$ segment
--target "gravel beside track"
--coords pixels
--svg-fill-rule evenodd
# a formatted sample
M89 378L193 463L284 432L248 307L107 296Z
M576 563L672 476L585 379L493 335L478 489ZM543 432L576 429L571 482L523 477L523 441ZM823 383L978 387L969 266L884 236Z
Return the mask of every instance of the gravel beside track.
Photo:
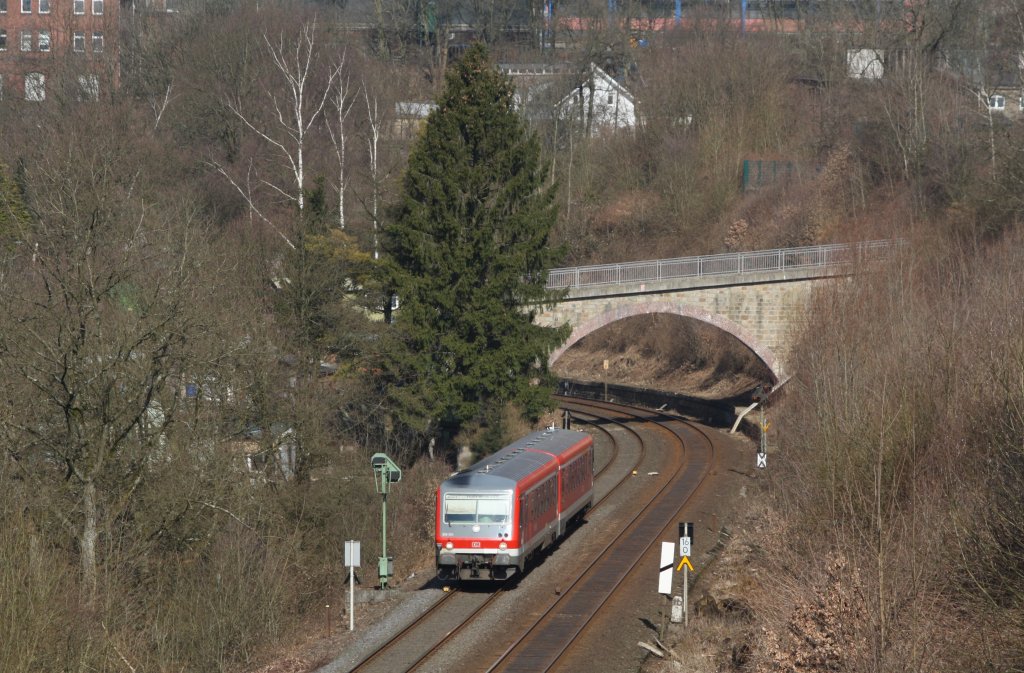
M420 617L438 600L444 595L441 588L424 588L416 591L399 592L391 599L395 604L388 609L386 614L381 620L360 629L358 619L360 605L356 605L356 636L344 649L340 656L330 663L318 669L316 673L347 673L357 664L384 645L394 634Z

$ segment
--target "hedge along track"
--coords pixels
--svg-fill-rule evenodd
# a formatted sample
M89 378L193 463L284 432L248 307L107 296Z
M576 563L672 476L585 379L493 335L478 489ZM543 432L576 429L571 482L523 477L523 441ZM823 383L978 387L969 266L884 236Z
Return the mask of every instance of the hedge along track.
M650 412L650 420L669 430L675 437L682 451L675 452L679 459L672 477L634 518L632 522L609 544L594 563L577 577L568 590L550 604L500 656L486 671L497 672L525 671L531 673L551 670L571 646L574 639L578 636L648 551L660 538L667 525L674 519L711 472L717 455L711 437L699 427L683 420ZM610 410L618 405L603 405Z
M515 586L521 577L517 575L510 583L494 584L488 582L464 591L454 590L446 592L421 615L393 636L379 648L348 670L360 673L410 671L418 668L468 625L506 590ZM598 480L602 475L615 481L593 505L592 510L601 505L638 469L646 454L645 444L640 434L627 425L642 419L638 411L621 406L611 406L559 397L564 407L572 411L577 422L588 425L591 429L605 436L611 444L612 454L595 475L595 494ZM623 444L628 441L636 454L621 475L610 475L609 471L616 466L623 451ZM612 425L628 434L628 438L617 438L605 425Z

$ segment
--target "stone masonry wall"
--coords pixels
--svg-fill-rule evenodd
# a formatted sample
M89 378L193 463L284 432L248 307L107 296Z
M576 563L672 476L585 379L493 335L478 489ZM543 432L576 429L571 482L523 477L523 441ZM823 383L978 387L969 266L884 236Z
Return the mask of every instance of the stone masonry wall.
M604 288L602 296L570 298L537 315L537 323L552 326L569 322L573 327L572 335L563 346L552 354L550 361L554 362L568 348L583 337L613 322L631 316L655 313L666 313L690 317L714 325L735 336L761 358L780 380L786 377L794 340L806 322L809 303L815 289L836 280L835 278L806 278L758 283L689 288L644 293L635 286L622 288L621 294L615 294L615 288Z

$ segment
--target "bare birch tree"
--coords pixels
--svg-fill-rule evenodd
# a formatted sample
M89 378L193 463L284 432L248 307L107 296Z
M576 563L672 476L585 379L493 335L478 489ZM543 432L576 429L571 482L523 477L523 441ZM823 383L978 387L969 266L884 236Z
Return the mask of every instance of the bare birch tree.
M226 105L237 118L281 159L289 177L290 186L269 175L257 172L257 182L286 202L294 205L301 216L305 207L307 147L308 140L328 103L335 80L341 75L341 66L330 66L322 83L318 85L316 78L319 54L316 31L316 19L303 23L295 39L287 38L283 31L274 43L265 33L262 40L284 91L267 86L263 92L271 107L269 119L263 122L257 112L250 112L238 98L227 100ZM294 244L280 225L275 224L266 210L258 208L256 191L243 187L225 166L215 163L217 171L227 178L257 216L269 225L294 249Z
M347 186L346 169L346 121L356 100L351 91L349 79L342 75L345 63L344 53L336 69L338 76L334 92L331 99L331 105L335 114L335 125L328 124L327 129L334 147L338 165L338 181L336 186L338 199L338 221L339 229L344 230L346 226L345 215L345 194Z
M364 98L367 108L367 116L369 127L367 135L368 153L371 182L371 198L370 211L372 226L372 250L374 259L379 259L378 241L379 221L378 214L380 195L379 148L383 123L383 116L378 105L378 97L374 94L371 101L371 96L364 82L363 86Z

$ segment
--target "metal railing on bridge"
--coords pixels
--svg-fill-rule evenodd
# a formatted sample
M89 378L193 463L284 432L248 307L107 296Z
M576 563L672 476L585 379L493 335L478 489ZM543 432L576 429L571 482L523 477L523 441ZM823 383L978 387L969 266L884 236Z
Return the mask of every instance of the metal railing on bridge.
M680 278L745 274L815 268L827 269L847 266L857 262L885 259L897 248L904 245L905 241L879 240L846 244L838 244L723 254L554 269L549 271L547 288L554 289L614 284L639 283Z

